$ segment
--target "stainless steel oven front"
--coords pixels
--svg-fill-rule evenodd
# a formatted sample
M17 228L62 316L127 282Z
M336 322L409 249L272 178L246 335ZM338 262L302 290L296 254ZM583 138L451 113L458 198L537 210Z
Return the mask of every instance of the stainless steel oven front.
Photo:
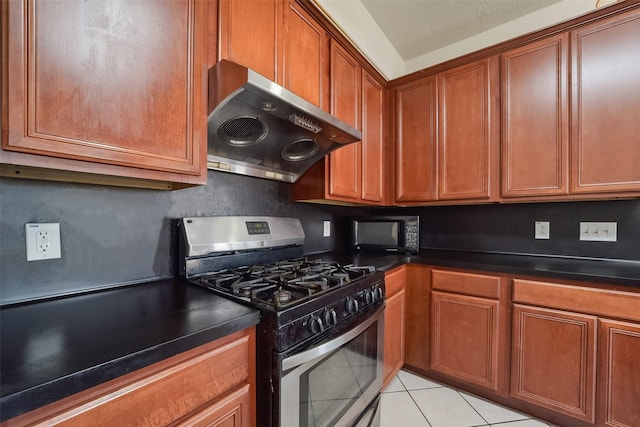
M336 427L357 425L375 426L379 425L379 412L377 406L383 379L384 304L374 312L356 325L304 351L288 356L281 361L281 398L280 403L281 427Z

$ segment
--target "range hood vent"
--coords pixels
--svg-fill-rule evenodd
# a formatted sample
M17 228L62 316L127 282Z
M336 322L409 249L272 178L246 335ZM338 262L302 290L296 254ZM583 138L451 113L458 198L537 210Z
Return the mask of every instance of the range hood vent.
M288 182L294 182L312 165L330 152L344 145L361 140L362 133L305 100L250 69L223 59L208 71L209 92L208 137L208 168L228 172Z

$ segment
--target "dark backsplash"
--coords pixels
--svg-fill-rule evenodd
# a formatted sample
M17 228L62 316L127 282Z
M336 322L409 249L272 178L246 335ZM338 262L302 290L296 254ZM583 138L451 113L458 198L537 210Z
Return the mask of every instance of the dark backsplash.
M177 247L176 219L186 216L224 215L259 215L299 217L306 233L305 254L348 248L349 217L379 213L419 214L421 223L421 246L431 248L547 254L640 260L640 200L530 204L371 209L297 203L292 201L290 184L210 171L208 185L170 192L138 189L0 178L0 304L116 286L176 275ZM26 262L25 222L60 222L62 259ZM618 221L618 243L580 242L577 237L579 221ZM551 240L533 240L535 220L551 221ZM323 220L333 220L332 237L322 238Z
M425 248L532 254L543 254L617 259L640 260L640 200L630 200L517 204L456 206L442 206L398 209L390 208L373 211L373 214L387 213L392 214L420 214L421 240L421 247ZM580 221L617 222L617 242L592 242L579 240L579 225ZM550 221L550 240L534 240L534 221Z
M291 200L291 184L210 171L208 185L169 192L163 191L0 178L0 304L102 288L176 275L177 257L177 219L187 216L256 215L300 217L306 236L304 253L320 252L345 247L347 243L347 217L354 215L360 215L369 211L355 208L296 203ZM60 222L62 259L26 262L25 224L30 222ZM323 220L333 220L332 238L322 238Z

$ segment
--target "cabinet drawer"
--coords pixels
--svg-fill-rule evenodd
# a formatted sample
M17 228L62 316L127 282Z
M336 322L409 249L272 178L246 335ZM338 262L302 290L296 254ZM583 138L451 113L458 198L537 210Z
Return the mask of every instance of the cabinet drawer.
M167 425L191 413L216 399L234 388L250 382L253 341L253 331L249 334L241 333L203 346L188 352L188 359L180 355L132 373L127 376L88 390L61 402L57 402L7 422L6 426L17 425L51 425L74 426L105 425Z
M514 302L541 306L602 316L627 319L636 321L640 321L640 293L601 289L556 283L514 279L514 285L513 296Z
M237 390L199 411L176 425L176 427L199 427L218 426L241 427L250 425L250 386L247 384Z
M403 266L392 270L389 272L385 273L385 289L386 297L388 298L394 295L405 287L405 267Z
M432 289L487 298L495 299L499 299L501 282L499 277L467 273L438 270L432 270Z

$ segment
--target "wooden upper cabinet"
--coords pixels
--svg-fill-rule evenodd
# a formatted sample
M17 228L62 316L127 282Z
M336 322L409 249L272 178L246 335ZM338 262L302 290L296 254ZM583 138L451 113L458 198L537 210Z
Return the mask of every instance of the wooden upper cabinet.
M332 38L330 44L330 110L331 114L351 126L362 131L362 141L350 144L333 151L321 161L311 167L294 186L293 193L294 199L326 203L337 203L379 205L384 203L384 173L383 112L384 92L383 85L361 66L360 62L344 47Z
M2 5L8 26L5 57L7 76L3 104L8 106L3 124L2 162L47 168L194 183L206 183L206 23L208 3L193 0L152 2L124 1L115 4L107 0L87 2L12 1Z
M325 30L294 0L287 0L284 6L284 30L282 47L283 51L282 58L282 76L278 79L278 83L310 102L324 109L328 109L328 83L329 69L328 65L329 45L329 37Z
M436 99L436 76L430 76L413 82L405 84L395 88L395 138L396 148L395 199L396 203L412 203L436 200L436 161L437 151L436 128L437 108Z
M336 117L356 129L360 129L361 77L361 69L359 64L348 52L335 41L331 39L330 72L330 82L331 104L330 112ZM338 149L331 153L329 162L330 178L329 193L333 196L340 196L359 200L361 191L361 158L362 146L361 141Z
M276 82L277 62L277 51L279 44L278 36L281 28L282 2L278 0L245 0L241 1L225 0L219 0L219 58L232 61L250 68L271 80Z
M498 58L493 57L479 61L446 71L438 75L438 200L494 199L498 196L495 189L498 183L499 137L499 75Z
M385 151L383 121L383 113L384 93L382 85L369 74L366 70L362 70L362 135L362 191L361 196L363 201L382 204L385 199L384 179L385 175L384 155Z
M502 83L502 197L510 197L568 194L569 159L568 54L569 35L565 33L515 49L501 55Z
M571 32L573 77L572 86L572 158L571 191L577 193L640 191L640 59L640 10L636 9L623 15L599 21Z

